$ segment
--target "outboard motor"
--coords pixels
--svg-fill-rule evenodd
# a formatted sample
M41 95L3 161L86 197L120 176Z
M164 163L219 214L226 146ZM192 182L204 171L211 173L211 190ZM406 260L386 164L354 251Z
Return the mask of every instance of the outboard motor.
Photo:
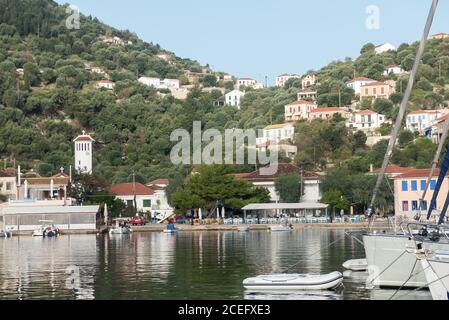
M427 237L429 233L428 232L427 227L423 227L419 232L418 235L423 237Z

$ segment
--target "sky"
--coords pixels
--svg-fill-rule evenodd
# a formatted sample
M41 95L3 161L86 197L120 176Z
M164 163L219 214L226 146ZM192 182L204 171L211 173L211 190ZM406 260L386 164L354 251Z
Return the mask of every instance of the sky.
M297 0L172 0L168 1L142 0L78 0L62 1L58 3L69 3L78 7L82 13L96 17L103 22L116 28L135 32L142 40L159 44L165 49L183 58L189 58L211 66L213 70L227 72L239 77L251 77L263 82L267 75L270 84L274 84L274 78L281 73L302 74L310 70L317 70L333 61L349 57L356 58L365 43L381 44L387 42L397 46L404 42L412 42L421 38L427 15L431 4L431 0L315 0L311 1ZM431 34L441 32L449 33L449 1L440 1ZM377 29L375 21L376 13L369 6L377 6L379 22ZM367 21L371 23L372 28L367 28Z

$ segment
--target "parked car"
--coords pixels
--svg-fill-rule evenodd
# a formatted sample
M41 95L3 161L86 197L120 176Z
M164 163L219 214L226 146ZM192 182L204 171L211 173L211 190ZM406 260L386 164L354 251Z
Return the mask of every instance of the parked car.
M137 216L136 216L132 218L131 223L134 226L143 226L145 225L145 221L143 217Z

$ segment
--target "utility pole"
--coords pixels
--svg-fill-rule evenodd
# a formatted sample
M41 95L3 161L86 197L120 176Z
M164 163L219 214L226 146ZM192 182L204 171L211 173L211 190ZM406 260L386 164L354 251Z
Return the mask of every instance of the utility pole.
M268 76L265 76L265 88L268 88Z
M341 89L339 89L338 93L339 91L339 108L341 108Z

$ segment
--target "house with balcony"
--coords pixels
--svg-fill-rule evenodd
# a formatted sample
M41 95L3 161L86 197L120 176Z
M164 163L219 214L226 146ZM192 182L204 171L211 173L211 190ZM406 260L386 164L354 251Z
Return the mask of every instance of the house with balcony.
M360 87L360 95L361 99L367 98L372 100L373 101L380 98L384 99L388 99L389 98L391 94L395 93L395 88L389 83L388 83L376 81L375 82L369 83L364 85Z
M335 107L322 107L324 108L319 108L315 109L310 112L309 120L320 119L328 121L333 120L331 119L335 116L333 115L339 114L344 118L348 118L350 117L350 113L344 109L343 108Z
M449 110L420 110L414 111L409 113L406 118L406 127L408 130L422 134L428 129L431 128L432 124L442 117L447 114Z
M346 126L351 129L356 130L368 130L366 131L374 130L381 127L383 123L387 122L385 115L379 114L371 110L364 110L357 112L353 113L349 120L346 122Z
M285 121L288 122L292 122L297 121L303 119L307 120L311 117L310 116L311 111L317 109L318 107L315 103L308 101L302 100L298 100L296 101L291 103L285 106L284 113Z
M361 91L361 87L371 83L376 82L376 80L371 79L364 77L357 77L352 80L346 83L346 86L349 88L353 89L356 95L360 95Z

